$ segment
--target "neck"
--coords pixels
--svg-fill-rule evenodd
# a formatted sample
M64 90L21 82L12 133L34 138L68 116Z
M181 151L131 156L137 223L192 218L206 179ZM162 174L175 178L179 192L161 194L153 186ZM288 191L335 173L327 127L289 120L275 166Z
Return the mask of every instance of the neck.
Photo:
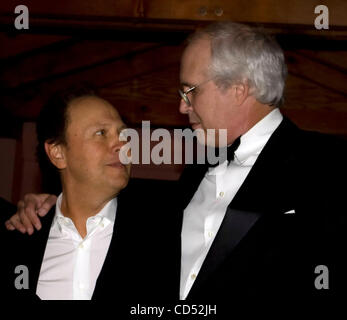
M246 106L247 110L246 118L244 120L244 124L245 124L240 135L244 134L248 131L255 125L271 112L276 108L274 107L260 103L254 99L254 101L253 101Z
M87 219L95 215L102 210L102 209L110 200L114 198L117 194L107 196L98 194L95 190L87 190L87 188L80 187L76 187L72 188L71 185L63 183L63 196L61 206L61 211L64 216L69 218L73 221L75 226L77 230L80 234L83 239L87 233L86 225Z

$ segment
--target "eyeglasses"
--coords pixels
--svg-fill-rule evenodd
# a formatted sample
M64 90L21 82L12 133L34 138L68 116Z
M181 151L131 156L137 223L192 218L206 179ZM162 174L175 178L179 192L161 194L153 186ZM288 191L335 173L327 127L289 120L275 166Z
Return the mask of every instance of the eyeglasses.
M212 78L211 78L195 86L193 86L184 91L180 89L178 89L178 91L181 97L187 105L187 106L191 106L192 105L188 97L188 94L192 92L200 86L201 86L206 83L212 80Z

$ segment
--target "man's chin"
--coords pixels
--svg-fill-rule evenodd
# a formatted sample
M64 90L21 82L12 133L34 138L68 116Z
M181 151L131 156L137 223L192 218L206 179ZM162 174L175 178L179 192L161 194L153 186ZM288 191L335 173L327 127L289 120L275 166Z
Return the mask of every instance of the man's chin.
M119 191L127 186L130 177L130 173L128 168L124 166L122 169L120 168L116 170L112 170L111 172L107 172L107 175L103 176L107 179L105 180L104 181L105 187L108 189L115 190L115 191L119 190Z
M118 181L114 181L110 186L109 184L109 189L108 187L109 192L116 196L128 185L129 179L125 178L126 179L119 179Z

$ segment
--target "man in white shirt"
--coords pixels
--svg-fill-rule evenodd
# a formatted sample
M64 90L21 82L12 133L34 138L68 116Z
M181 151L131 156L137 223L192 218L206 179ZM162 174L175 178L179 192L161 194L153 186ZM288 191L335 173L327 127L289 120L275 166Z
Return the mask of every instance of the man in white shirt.
M344 240L341 232L345 226L345 204L341 208L342 191L335 186L346 178L346 170L341 166L329 165L331 159L346 160L345 143L324 135L302 131L282 115L278 107L282 104L287 71L282 50L271 37L248 26L229 22L217 23L197 32L191 37L182 57L180 74L181 84L180 93L181 97L180 112L187 115L193 129L201 129L206 134L198 136L202 143L219 145L218 129L227 129L227 144L236 150L227 162L214 167L206 165L189 165L182 175L179 193L167 201L173 205L165 209L176 214L182 213L182 228L176 232L181 235L177 246L182 249L176 259L181 261L179 299L208 301L250 297L255 298L305 296L335 294L342 286L338 253ZM330 283L330 291L319 290L315 284L315 267L325 265L335 272L334 277L340 280ZM40 199L36 195L26 205L33 208L40 202L50 206L44 195ZM17 214L9 223L8 228L21 227L20 218ZM39 223L32 209L29 222ZM217 129L217 136L210 136L207 129Z
M193 129L202 129L205 134L202 143L218 145L218 135L210 137L208 129L227 129L227 142L230 148L236 149L228 161L215 167L194 165L183 173L179 210L183 211L181 241L180 299L216 301L248 297L258 298L303 296L308 298L328 293L315 287L315 268L322 264L335 271L336 282L330 288L329 294L336 294L342 288L341 263L338 259L339 246L343 244L342 233L346 225L338 225L346 216L346 208L338 181L343 182L346 177L346 170L341 166L327 167L322 156L322 150L335 158L346 159L346 144L326 136L300 130L288 119L283 117L278 107L282 104L287 70L282 49L271 37L248 26L229 22L223 22L210 25L192 36L182 56L180 74L181 88L179 92L181 96L180 112L187 115Z
M128 183L130 172L130 165L125 165L120 162L120 148L126 143L119 138L125 125L117 111L110 103L91 93L82 92L60 95L51 99L42 109L37 123L38 153L41 164L53 165L60 175L62 190L55 207L55 214L48 215L48 221L44 221L45 227L40 237L26 240L22 234L19 238L13 233L7 249L11 257L6 260L9 272L6 276L11 280L15 275L15 265L27 265L30 277L30 291L43 300L90 300L93 296L98 278L105 264L110 263L108 251L117 246L113 242L118 241L118 202L117 196ZM119 282L118 292L122 290ZM118 261L119 266L123 263Z

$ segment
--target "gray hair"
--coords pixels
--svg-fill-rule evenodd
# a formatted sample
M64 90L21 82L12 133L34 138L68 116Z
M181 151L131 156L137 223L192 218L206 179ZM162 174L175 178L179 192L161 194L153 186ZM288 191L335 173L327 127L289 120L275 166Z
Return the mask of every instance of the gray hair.
M252 95L261 103L279 107L283 101L283 94L287 72L283 51L275 40L270 36L259 30L246 25L230 22L218 22L210 25L204 29L196 32L189 40L191 42L204 38L209 37L211 41L211 63L209 70L211 76L219 87L226 88L233 84L247 81Z

